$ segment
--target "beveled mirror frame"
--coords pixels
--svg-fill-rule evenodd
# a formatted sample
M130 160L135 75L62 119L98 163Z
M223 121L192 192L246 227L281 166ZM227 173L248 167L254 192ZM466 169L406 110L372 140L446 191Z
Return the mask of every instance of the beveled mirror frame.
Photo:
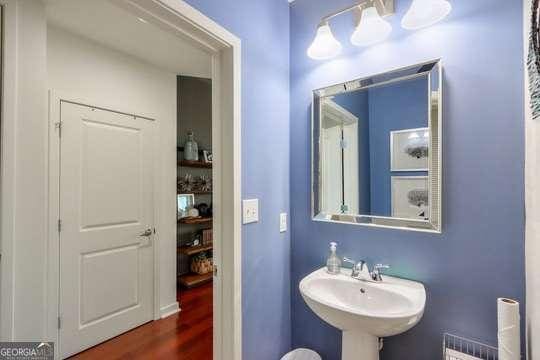
M369 76L317 89L313 91L312 107L311 152L311 198L312 220L317 221L416 231L436 233L441 233L442 205L442 129L443 77L441 60L437 59ZM427 76L428 86L428 94L431 94L428 109L428 121L430 144L428 157L429 169L428 173L429 195L429 220L421 220L369 215L336 214L326 213L320 210L321 194L322 183L320 174L321 162L320 150L321 106L323 98L336 95L412 79ZM438 86L436 90L434 84Z

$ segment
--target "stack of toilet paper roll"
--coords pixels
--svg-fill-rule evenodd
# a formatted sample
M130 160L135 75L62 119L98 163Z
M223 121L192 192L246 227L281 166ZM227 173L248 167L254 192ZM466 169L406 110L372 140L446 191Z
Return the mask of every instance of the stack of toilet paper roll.
M519 303L515 300L503 298L499 298L497 301L498 315L498 356L499 360L520 360L520 324Z

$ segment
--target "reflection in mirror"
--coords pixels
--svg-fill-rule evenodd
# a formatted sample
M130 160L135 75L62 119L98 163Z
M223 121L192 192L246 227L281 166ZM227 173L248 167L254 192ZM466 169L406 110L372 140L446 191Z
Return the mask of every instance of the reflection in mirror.
M328 87L314 91L313 112L313 211L315 220L348 222L358 224L386 226L440 232L440 175L441 71L439 62L435 61L395 71Z

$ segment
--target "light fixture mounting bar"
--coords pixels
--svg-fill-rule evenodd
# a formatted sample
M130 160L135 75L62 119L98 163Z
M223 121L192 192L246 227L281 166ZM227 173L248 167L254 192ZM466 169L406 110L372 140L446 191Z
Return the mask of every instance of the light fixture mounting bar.
M396 0L361 0L360 2L327 15L322 18L321 24L327 23L330 19L359 8L362 9L366 7L374 6L378 9L379 15L383 17L391 15L395 12L394 1Z

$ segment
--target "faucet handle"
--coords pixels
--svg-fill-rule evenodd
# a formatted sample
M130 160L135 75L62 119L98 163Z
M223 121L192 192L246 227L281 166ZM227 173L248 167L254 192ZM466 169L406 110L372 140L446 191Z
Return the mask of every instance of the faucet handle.
M343 260L343 262L349 263L353 265L352 267L352 271L351 276L353 277L357 277L363 269L365 262L364 260L357 262L348 258L349 257L344 257Z
M383 270L386 270L390 268L390 266L389 265L377 264L375 265L374 265L372 273L372 279L375 281L380 282L383 280L382 277Z

